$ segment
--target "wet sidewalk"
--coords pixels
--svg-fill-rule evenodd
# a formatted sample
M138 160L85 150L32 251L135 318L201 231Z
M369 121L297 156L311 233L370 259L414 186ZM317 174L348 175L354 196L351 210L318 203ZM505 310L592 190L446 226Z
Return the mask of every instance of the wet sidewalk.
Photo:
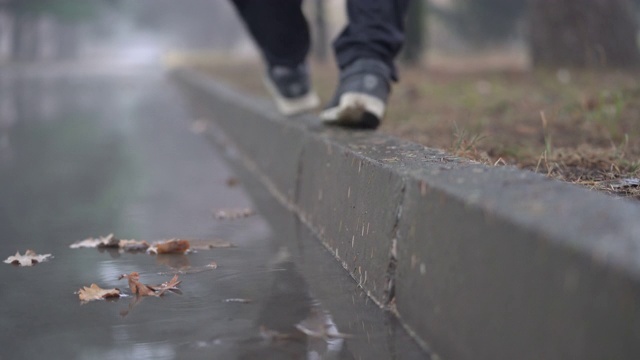
M257 182L226 163L221 152L195 130L179 93L166 82L161 73L152 71L95 72L79 75L15 76L4 71L0 77L0 230L2 258L27 249L53 254L54 259L28 269L1 264L0 359L34 359L38 358L85 359L428 359L394 319L376 306L295 217L277 204ZM186 255L148 255L68 248L75 241L111 233L121 238L155 240L171 238L220 239L233 243L234 247L202 250ZM146 298L138 302L132 297L81 304L74 292L92 283L128 291L126 280L118 280L118 275L138 271L146 283L160 283L180 272L182 293ZM212 215L217 209L255 208L257 215L235 220L218 220ZM216 262L217 268L204 271L189 271ZM238 179L239 186L230 186L230 179Z

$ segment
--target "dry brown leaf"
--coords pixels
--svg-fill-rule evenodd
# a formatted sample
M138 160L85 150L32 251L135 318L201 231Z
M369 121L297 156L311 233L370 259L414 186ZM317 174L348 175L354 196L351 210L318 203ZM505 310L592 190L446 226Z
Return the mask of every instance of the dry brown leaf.
M125 251L133 252L140 251L146 251L150 246L148 242L143 240L120 240L119 243L119 248Z
M54 257L50 254L38 255L32 250L26 250L25 255L20 255L19 251L13 256L8 257L4 262L8 264L23 266L31 266L41 262L47 261L50 258Z
M70 248L74 249L81 248L105 248L103 247L115 248L119 247L119 242L120 240L115 237L113 233L103 237L93 238L88 238L70 245Z
M147 252L157 254L184 254L190 247L190 243L188 240L180 239L171 239L161 242L157 242L152 244L147 250Z
M104 289L100 288L97 284L94 283L89 287L84 286L81 290L80 288L76 293L81 301L86 302L103 299L120 297L120 290L116 288L108 289Z
M116 238L113 234L109 234L108 236L96 238L88 238L70 245L70 248L74 249L83 248L118 248L122 250L131 252L144 251L149 247L149 243L143 240L128 240Z
M124 274L119 277L119 279L126 278L128 279L128 284L132 294L142 296L151 296L155 295L155 291L147 285L140 283L139 278L139 273L133 272L129 274Z
M157 296L161 296L167 291L178 291L180 290L176 288L181 282L182 281L178 280L178 274L174 275L172 279L159 285L155 286L148 286L151 288L155 291Z
M128 284L131 291L134 295L143 296L162 296L165 292L169 290L174 291L179 291L176 286L181 283L176 274L171 280L170 280L159 285L154 285L154 286L141 283L139 280L140 278L139 273L133 272L129 274L124 274L119 277L119 279L126 278L128 279Z
M218 210L214 212L214 218L222 220L232 220L236 219L249 217L255 213L252 209L248 208L241 209L226 209Z

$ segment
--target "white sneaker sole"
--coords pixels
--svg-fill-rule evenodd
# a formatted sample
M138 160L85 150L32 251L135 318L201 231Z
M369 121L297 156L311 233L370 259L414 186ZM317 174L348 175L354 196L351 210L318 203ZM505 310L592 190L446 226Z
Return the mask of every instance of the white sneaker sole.
M312 90L300 97L296 98L287 98L282 96L278 91L275 86L269 78L265 76L264 82L267 89L273 98L280 113L286 116L291 116L311 111L317 108L320 104L320 100L316 93Z
M320 114L320 118L326 123L339 124L354 124L360 122L364 113L368 112L376 117L380 120L384 117L386 105L385 102L376 97L362 93L352 92L348 92L341 95L339 105L325 110Z

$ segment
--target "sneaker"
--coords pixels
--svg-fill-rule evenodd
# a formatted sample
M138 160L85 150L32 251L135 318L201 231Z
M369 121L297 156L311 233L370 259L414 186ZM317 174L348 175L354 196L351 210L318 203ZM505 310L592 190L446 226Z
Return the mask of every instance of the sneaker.
M391 69L381 61L373 59L362 59L356 61L347 67L341 72L339 85L333 99L319 116L326 124L351 128L374 129L378 127L384 116L386 109L386 105L391 89Z
M274 99L277 107L280 112L287 116L295 115L313 110L318 106L320 102L316 93L311 89L308 70L304 63L296 67L273 66L268 69L265 78L265 84L268 90Z

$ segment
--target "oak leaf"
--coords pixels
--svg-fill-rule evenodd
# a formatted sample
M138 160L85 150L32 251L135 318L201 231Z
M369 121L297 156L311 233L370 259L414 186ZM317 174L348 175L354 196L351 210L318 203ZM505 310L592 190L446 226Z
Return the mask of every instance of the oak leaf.
M129 274L124 274L119 277L119 279L126 278L128 279L128 284L131 291L134 295L145 296L150 296L155 295L154 289L147 285L143 284L139 281L140 277L138 272L133 272Z
M86 302L103 299L120 297L120 290L116 288L108 289L104 289L100 288L97 284L93 283L88 287L84 286L81 290L80 288L77 293L81 301Z
M170 280L159 285L150 285L144 284L139 281L140 277L139 273L133 272L129 274L124 274L119 277L119 279L126 278L128 279L128 284L131 291L134 295L141 296L162 296L166 291L170 291L179 292L179 288L178 290L176 286L182 282L178 279L178 275L176 275Z
M102 237L94 238L88 238L70 245L70 248L74 249L81 248L115 248L119 247L120 240L115 237L114 234L110 234Z
M125 251L133 252L142 251L146 251L150 246L150 245L147 241L141 240L120 240L119 243L119 248Z
M157 242L152 244L147 250L147 252L157 254L184 254L190 247L190 243L188 240L180 239L171 239L161 242Z
M178 280L178 274L174 275L172 279L159 285L155 286L148 286L156 292L156 296L161 296L167 291L179 292L179 289L177 287L181 282L182 281Z
M74 249L83 248L115 248L130 252L145 251L149 247L149 243L143 240L128 240L116 238L112 233L107 236L95 238L88 238L70 245L70 248Z
M50 254L38 255L32 250L26 250L25 255L20 255L19 251L13 256L8 257L4 262L8 264L23 266L31 266L41 262L47 261L50 258L54 257Z

